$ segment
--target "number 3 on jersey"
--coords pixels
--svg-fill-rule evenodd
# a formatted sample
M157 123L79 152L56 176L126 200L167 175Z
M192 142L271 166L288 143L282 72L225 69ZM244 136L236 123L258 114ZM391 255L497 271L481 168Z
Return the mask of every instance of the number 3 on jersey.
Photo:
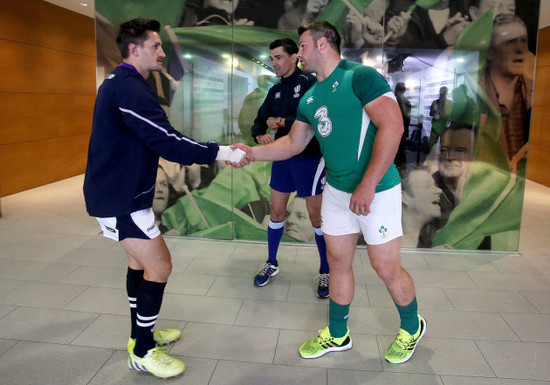
M332 129L332 123L328 115L328 110L326 106L321 106L323 107L318 108L314 116L318 121L317 129L319 133L322 137L327 137L331 133Z

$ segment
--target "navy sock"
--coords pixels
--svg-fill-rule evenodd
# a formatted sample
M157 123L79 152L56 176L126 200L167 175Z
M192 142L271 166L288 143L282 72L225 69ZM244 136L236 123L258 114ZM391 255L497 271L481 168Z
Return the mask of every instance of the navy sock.
M395 304L399 313L401 321L401 325L400 327L412 335L418 331L419 325L417 301L415 296L411 303L405 306L401 306L397 304Z
M277 253L280 241L283 235L284 227L284 221L278 222L274 222L270 220L269 225L267 230L268 234L268 262L273 265L278 266L277 259Z
M126 285L131 317L131 332L130 337L135 340L136 336L136 323L137 313L136 306L138 291L141 283L143 279L144 271L142 270L134 270L129 267L128 266Z
M320 259L320 265L319 272L320 274L329 273L329 267L327 259L326 250L326 245L321 228L314 227L315 239L319 253Z
M162 302L163 295L166 283L160 283L149 281L143 279L138 292L137 300L136 343L134 350L134 354L139 357L145 356L149 350L155 347L155 343L153 337L153 330L156 323Z

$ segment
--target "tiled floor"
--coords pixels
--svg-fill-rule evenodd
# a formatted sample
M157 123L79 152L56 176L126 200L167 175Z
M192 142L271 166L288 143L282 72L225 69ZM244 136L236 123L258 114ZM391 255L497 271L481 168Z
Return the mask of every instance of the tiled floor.
M203 385L342 385L369 384L519 385L550 384L550 189L528 181L526 195L520 254L454 253L403 251L404 264L416 281L420 309L429 326L412 360L402 365L388 365L381 356L398 329L398 316L387 292L369 266L365 249L359 249L355 260L356 296L351 311L350 324L354 346L349 352L333 353L315 360L302 360L297 353L298 346L327 324L328 302L314 297L317 258L315 247L283 245L280 252L281 272L266 288L254 288L251 278L265 259L266 244L169 238L174 264L157 327L181 327L184 336L170 350L188 364L185 374L165 383ZM86 215L81 194L82 177L77 177L1 199L4 216L0 220L0 384L12 385L37 384L159 384L159 379L127 370L125 348L130 322L125 287L126 259L119 245L98 235L98 224Z

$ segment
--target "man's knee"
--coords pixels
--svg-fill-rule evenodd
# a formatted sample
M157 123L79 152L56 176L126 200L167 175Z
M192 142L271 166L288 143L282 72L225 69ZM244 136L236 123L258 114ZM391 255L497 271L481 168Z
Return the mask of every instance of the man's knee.
M345 255L344 254L327 250L327 259L331 268L331 272L337 270L344 271L352 269L353 261L353 256Z
M286 207L280 208L276 208L272 206L271 210L270 211L270 220L274 222L279 222L284 221L284 220L286 216Z
M400 275L403 270L400 264L392 261L379 260L374 263L371 263L371 265L379 277L385 282L390 282L398 279Z
M164 259L164 258L159 261L153 264L147 265L144 272L144 276L148 280L162 283L167 282L168 278L172 271L173 266L170 258Z

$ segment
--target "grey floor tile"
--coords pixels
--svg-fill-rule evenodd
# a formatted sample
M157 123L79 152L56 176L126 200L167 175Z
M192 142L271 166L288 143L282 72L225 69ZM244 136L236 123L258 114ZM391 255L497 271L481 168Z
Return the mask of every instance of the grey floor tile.
M455 271L497 271L491 262L501 257L492 254L480 253L458 253L438 252L430 251L423 256L432 270Z
M121 350L126 350L126 346L130 335L130 323L129 310L127 316L117 315L101 315L98 317L71 342L71 344L77 346L100 347Z
M58 281L78 268L78 266L76 265L64 263L51 263L26 260L27 261L17 260L0 270L0 279L11 279L16 278L23 281L50 282L54 282Z
M212 258L195 258L187 267L184 271L186 274L207 275L233 277L249 277L251 278L255 276L260 265L257 263L251 261L241 260L237 261L235 260Z
M127 267L122 268L112 267L82 266L69 274L59 281L60 283L78 285L83 285L103 287L125 289L126 287L126 279Z
M8 259L9 255L9 250L11 246L4 243L2 243L3 248L2 249L2 255L0 255L0 269L3 269L9 265L14 263L17 261L13 259ZM4 279L2 276L2 280Z
M383 369L385 372L408 373L419 373L428 374L482 376L487 377L494 376L492 369L487 363L473 340L457 340L442 338L434 338L424 337L419 343L412 358L408 361L402 364L396 365L383 361ZM393 340L393 337L385 336L378 336L378 341L380 348L380 354L382 355ZM431 332L428 324L427 333Z
M550 343L530 343L495 341L478 341L477 344L496 376L500 378L512 378L532 380L537 380L550 382L550 365L548 365L548 358L550 355Z
M79 247L71 250L58 259L58 262L62 262L77 265L103 267L112 267L125 268L128 264L128 260L123 250L113 249L99 249Z
M327 304L315 304L267 301L261 301L245 300L236 321L237 325L287 329L304 330L315 330L324 328L328 321L328 308Z
M166 349L188 364L184 375L166 382L200 385L310 384L321 385L386 384L391 383L461 385L535 385L550 384L547 361L550 337L544 326L550 322L550 262L547 241L550 237L550 205L546 208L541 202L550 202L550 189L528 182L536 190L527 189L519 253L472 252L410 249L402 252L403 264L415 280L420 313L428 320L428 330L411 361L401 365L389 365L381 357L400 326L397 311L383 283L372 269L364 244L357 247L353 264L357 292L350 310L349 324L354 345L350 351L330 354L314 361L299 358L298 347L327 325L329 301L315 298L319 260L315 244L282 243L279 249L280 275L264 288L252 287L252 279L267 257L266 242L226 241L179 237L165 237L172 254L173 268L156 329L175 327L183 329L182 339ZM12 377L1 377L0 383L33 384L116 384L158 384L157 378L127 370L126 345L130 327L125 281L127 258L119 244L100 235L97 220L86 215L81 190L83 177L78 177L2 198L4 214L0 222L0 373L9 365ZM86 359L89 352L104 352L104 362L92 354L91 365L77 366L77 380L65 372L74 357ZM243 343L234 349L205 346L200 338L206 334L210 339ZM37 358L38 366L23 374L29 358ZM37 346L44 346L50 356L46 362ZM268 337L265 346L260 345L265 333ZM259 346L254 350L251 354L249 345ZM42 341L54 344L30 343Z
M527 298L529 302L535 306L537 310L543 313L550 314L550 296L547 291L522 291L521 293Z
M86 385L109 358L113 354L112 350L106 349L88 348L55 344L31 342L20 342L0 357L0 373L2 373L2 384L30 385L38 384L43 385Z
M125 289L118 289L98 287L89 287L65 306L62 309L67 310L112 314L126 315L129 314L129 310L128 297Z
M68 344L88 327L98 316L96 313L89 313L59 310L55 309L27 308L19 307L12 312L0 319L0 338L10 338L28 341L34 341L49 342L63 344Z
M450 288L476 288L475 284L468 274L467 272L459 271L424 271L416 270L409 272L413 279L416 287L427 287Z
M0 339L0 356L6 352L11 348L16 345L19 341L18 340L8 339Z
M537 274L521 273L503 273L481 272L468 272L468 274L476 284L478 288L483 289L508 290L546 290L550 291L550 285L546 284Z
M104 237L100 232L99 223L97 229L92 236L89 236L88 240L84 241L83 243L78 246L81 248L85 248L99 250L105 250L111 248L116 242L108 238ZM122 249L120 246L118 248Z
M320 264L320 260L319 253L318 249L316 245L299 245L301 246L296 248L297 253L296 254L296 263L312 265L318 268Z
M21 281L6 279L0 279L0 294L5 290L11 287L20 283ZM1 265L0 267L1 269Z
M419 253L415 252L401 252L401 262L403 267L407 270L428 270L429 266L426 261L423 255Z
M531 263L531 258L521 256L517 255L509 255L496 260L491 263L496 267L498 271L502 272L525 273L536 273L541 271L535 265Z
M350 307L350 311L348 325L352 334L360 333L365 334L388 334L392 335L397 334L400 325L398 312L395 306L391 307L378 308L363 306L352 304Z
M297 254L301 244L299 243L285 242L281 242L278 251L277 255L277 259L284 263L289 263L300 262L297 259ZM265 246L266 253L264 254L264 258L260 258L263 260L267 260L267 239Z
M550 287L550 273L540 273L535 275L542 280L542 281L546 283L547 287ZM546 290L546 287L543 289Z
M286 264L279 262L279 273L276 278L295 281L299 281L310 282L318 275L319 267L318 265L298 263Z
M112 315L107 315L103 314L96 319L76 338L70 343L73 345L110 348L111 349L126 350L128 339L130 335L130 319L128 310L128 316ZM185 322L181 321L173 321L160 318L155 325L156 330L168 328L174 328L181 329L185 326Z
M450 337L458 339L477 340L500 340L517 341L518 337L510 327L504 320L499 313L486 312L488 313L476 312L450 311L443 312L425 311L422 314L428 324L427 335L431 338L446 338Z
M328 369L328 385L381 385L396 384L419 385L443 385L443 383L438 375L431 375L404 373L396 373L358 370Z
M328 303L328 298L321 299L317 297L317 292L318 282L313 280L307 281L291 281L286 300L289 302L297 302L304 303L323 304L324 302ZM360 295L361 300L365 300L368 301L365 294L361 295L360 291L356 289L356 296L354 297L354 301L359 300L357 299Z
M261 261L265 261L268 254L267 245L266 243L252 243L248 244L242 244L238 245L233 249L233 253L231 254L230 259L245 260L256 262ZM295 262L293 258L291 262Z
M207 322L217 324L234 324L244 300L236 299L218 298L210 297L165 293L163 301L160 316L167 319L201 322Z
M171 252L171 258L173 267L172 270L172 274L184 272L194 259L193 257L183 256L175 254Z
M73 247L64 245L44 244L36 243L38 244L19 244L11 245L9 249L10 258L22 261L51 262L59 259L59 258L68 253L73 249Z
M211 276L190 274L182 273L172 272L169 278L165 291L167 293L198 295L206 295L206 294L212 286L217 276Z
M86 286L66 285L45 282L19 281L2 291L0 298L0 303L15 305L51 308L62 308L69 303L81 293L86 290Z
M326 383L326 370L313 368L301 368L278 365L271 365L251 363L244 363L220 361L216 368L209 385L282 385L318 385Z
M129 370L127 364L128 354L123 351L117 351L93 378L88 385L125 385L129 384L146 385L168 384L189 385L209 385L210 379L218 361L191 357L173 356L181 360L186 364L186 368L183 374L175 378L167 379L163 381L150 374L146 373Z
M501 290L458 289L444 289L450 299L453 306L456 310L463 311L475 311L488 312L495 311L529 313L537 313L538 311L519 291ZM546 294L550 296L550 292Z
M550 343L550 314L516 314L504 313L501 315L519 337L521 341L532 342L543 342Z
M0 305L0 319L14 310L16 309L16 306L4 305Z
M443 288L420 287L416 287L416 293L419 309L454 310L451 303ZM370 303L373 307L380 307L395 308L395 305L386 287L384 286L375 286L367 285L367 290ZM356 304L355 299L353 304Z
M274 357L279 333L277 329L261 328L226 325L217 325L211 324L190 322L185 326L183 338L171 349L171 354L197 357L215 359L262 363L271 363Z
M537 256L537 258L529 258L529 263L535 267L537 272L546 273L550 273L550 261L548 257L548 250L546 249L544 256Z
M179 256L192 257L200 259L228 259L234 253L235 246L221 241L203 239L205 240L187 240L183 242L178 241L171 244L171 253Z
M275 301L286 301L288 294L290 282L282 279L278 276L271 279L268 285L261 287L255 287L252 278L232 277L217 277L215 281L208 292L208 296L227 298L236 298Z
M381 362L377 344L376 337L358 334L351 334L353 347L349 350L340 352L330 352L323 356L316 359L304 359L299 356L298 350L300 346L308 340L317 336L318 332L282 330L280 336L274 363L284 365L312 367L337 368L356 369L380 371L382 370Z
M546 385L547 382L534 381L526 380L514 379L492 378L479 377L461 376L441 376L443 381L444 385Z

